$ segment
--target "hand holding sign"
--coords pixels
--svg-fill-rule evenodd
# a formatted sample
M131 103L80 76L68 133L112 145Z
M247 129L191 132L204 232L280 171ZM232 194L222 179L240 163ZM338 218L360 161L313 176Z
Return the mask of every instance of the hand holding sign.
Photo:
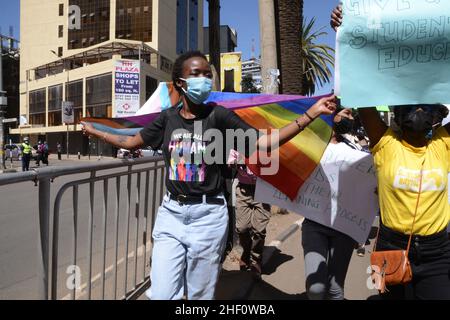
M331 25L335 28L339 27L337 43L337 61L336 90L342 98L342 104L351 107L366 107L382 105L432 104L450 102L449 80L450 68L450 1L419 0L415 1L405 0L378 1L356 0L343 0L342 13L338 7L332 12ZM341 25L341 18L346 22Z

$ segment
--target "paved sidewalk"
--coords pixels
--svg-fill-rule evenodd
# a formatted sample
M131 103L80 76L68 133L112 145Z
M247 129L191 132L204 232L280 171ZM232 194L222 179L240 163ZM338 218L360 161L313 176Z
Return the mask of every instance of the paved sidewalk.
M241 251L240 247L236 246L226 259L218 286L217 293L217 300L285 300L298 299L303 300L307 299L305 288L305 280L303 250L301 243L301 227L302 217L292 212L287 215L273 215L269 224L267 240L264 254L262 278L258 280L249 272L239 272L238 261ZM367 270L369 266L370 252L373 243L373 239L371 245L366 246L366 254L362 257L357 256L355 250L350 263L345 286L345 298L349 300L365 300L369 298L376 298L377 290L370 290L367 286L367 281L369 277Z
M294 213L287 214L273 214L267 229L267 235L263 261L263 274L261 279L255 278L252 273L239 271L238 260L242 251L240 246L236 245L228 255L223 265L216 293L216 300L306 300L303 251L301 244L301 224L304 218ZM371 298L376 298L377 290L368 290L367 283L368 278L367 269L369 265L370 251L373 243L373 239L371 245L366 246L366 253L364 257L357 256L355 250L348 270L345 288L345 299L350 300L365 300ZM147 300L144 294L138 300Z

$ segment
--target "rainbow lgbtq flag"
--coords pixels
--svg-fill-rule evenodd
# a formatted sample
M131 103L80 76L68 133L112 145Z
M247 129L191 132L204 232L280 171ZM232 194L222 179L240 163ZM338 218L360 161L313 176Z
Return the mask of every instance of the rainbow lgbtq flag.
M330 140L332 131L332 116L321 116L308 126L305 130L281 147L279 151L280 158L278 175L261 175L259 165L249 164L249 168L258 176L271 184L291 199L295 199L300 188L317 166ZM291 95L276 95L212 92L207 102L223 106L234 111L245 121L250 125L258 129L269 129L280 128L293 121L311 107L320 97L307 97ZM162 83L151 98L152 102L145 105L139 111L140 115L122 118L85 118L81 121L91 123L98 130L114 134L125 135L135 135L147 124L155 119L162 110L177 104L179 96L171 84Z

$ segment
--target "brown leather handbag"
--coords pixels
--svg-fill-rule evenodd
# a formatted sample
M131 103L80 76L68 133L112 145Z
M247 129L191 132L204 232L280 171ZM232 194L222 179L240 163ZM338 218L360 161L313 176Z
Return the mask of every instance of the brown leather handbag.
M372 281L381 294L389 290L385 287L388 286L410 283L412 279L412 271L408 255L413 234L414 227L416 219L420 196L422 189L422 182L423 164L420 174L419 190L412 227L408 243L406 250L376 251L376 243L374 244L374 248L370 258L371 262L371 275ZM377 237L378 242L379 231L379 227Z

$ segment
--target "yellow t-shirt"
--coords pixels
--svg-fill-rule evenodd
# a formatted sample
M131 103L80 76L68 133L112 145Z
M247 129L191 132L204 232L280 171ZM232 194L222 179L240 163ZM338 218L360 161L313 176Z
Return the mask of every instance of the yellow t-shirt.
M398 138L390 128L372 150L378 177L378 189L382 222L387 227L405 234L410 234L418 195L421 166L424 162L422 184L422 191L418 208L416 222L413 233L420 235L431 235L446 229L450 219L450 207L448 203L447 184L447 175L449 167L450 136L445 128L441 127L432 138L427 147L416 148Z

